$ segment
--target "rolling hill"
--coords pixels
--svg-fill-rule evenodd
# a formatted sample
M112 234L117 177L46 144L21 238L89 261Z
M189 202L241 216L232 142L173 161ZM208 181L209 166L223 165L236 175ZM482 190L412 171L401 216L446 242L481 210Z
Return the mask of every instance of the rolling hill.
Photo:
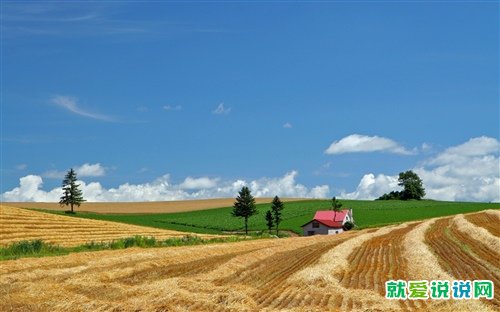
M477 213L438 218L358 231L351 231L340 235L270 239L199 246L90 252L57 257L24 259L4 261L0 268L0 310L101 311L290 311L397 311L401 310L420 311L498 311L500 307L500 293L496 291L493 300L385 300L384 282L392 279L415 280L470 280L485 279L493 281L496 290L500 288L499 247L499 229L500 213L497 209Z

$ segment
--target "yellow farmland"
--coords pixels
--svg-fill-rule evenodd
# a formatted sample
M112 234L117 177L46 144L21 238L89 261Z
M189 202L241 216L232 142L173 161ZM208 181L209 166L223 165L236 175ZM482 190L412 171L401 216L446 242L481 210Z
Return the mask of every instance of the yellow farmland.
M0 246L4 246L16 241L40 239L47 242L63 246L74 246L86 243L92 241L99 242L128 237L136 235L153 236L158 239L163 239L173 237L181 237L188 234L184 232L172 231L105 221L76 218L65 216L49 214L2 205L0 205ZM198 235L202 237L213 237L213 235Z
M360 231L352 231L336 236L320 236L259 240L209 245L144 249L134 248L122 250L81 253L57 257L20 259L1 262L0 270L0 310L41 311L397 311L500 311L500 283L498 223L499 211L488 211L474 214L440 218ZM391 279L414 280L468 280L487 279L494 282L495 292L493 300L386 300L384 282Z
M140 213L167 213L184 212L218 208L225 207L231 207L234 203L234 198L219 198L215 199L189 200L167 201L137 202L85 202L79 207L77 207L77 211L81 211L101 213L116 213L125 214L129 213L133 214ZM25 202L9 202L8 205L13 207L47 209L63 211L68 209L64 206L62 207L59 203ZM273 198L256 198L256 203L271 203ZM280 198L284 202L299 201L304 199L298 198Z

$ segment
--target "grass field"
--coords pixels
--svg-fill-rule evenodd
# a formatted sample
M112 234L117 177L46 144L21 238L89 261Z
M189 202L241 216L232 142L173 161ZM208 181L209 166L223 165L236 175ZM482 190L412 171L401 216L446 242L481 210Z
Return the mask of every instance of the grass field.
M355 221L359 228L373 227L409 221L422 220L435 217L446 216L462 213L476 212L487 209L500 209L500 204L460 202L425 201L372 201L342 200L343 208L352 208ZM231 207L224 208L163 214L112 214L78 213L76 217L113 221L172 230L212 234L220 234L226 232L239 231L243 230L243 220L231 216ZM302 234L301 226L312 219L316 210L330 208L330 200L304 200L285 203L285 208L283 212L283 221L279 228ZM265 230L265 212L270 208L270 204L257 204L259 214L249 219L249 230Z
M489 210L484 212L412 222L393 226L349 232L339 235L271 239L198 246L144 249L136 248L113 251L102 251L43 258L32 258L4 261L0 267L0 311L242 311L499 311L500 305L499 228L500 210ZM470 280L485 279L493 281L495 289L494 300L386 300L384 283L392 279L415 280Z

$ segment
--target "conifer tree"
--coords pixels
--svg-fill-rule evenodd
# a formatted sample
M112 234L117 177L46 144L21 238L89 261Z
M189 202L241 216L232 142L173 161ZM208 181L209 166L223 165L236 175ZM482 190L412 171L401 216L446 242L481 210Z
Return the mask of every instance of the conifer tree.
M71 208L71 213L74 213L73 205L80 206L81 203L87 201L83 199L82 191L79 188L80 184L76 183L77 179L76 172L71 168L67 173L62 183L62 188L64 193L60 200L59 204L62 206L64 205L68 206L69 204Z
M232 216L236 217L240 217L244 218L245 234L248 235L248 218L258 213L256 208L255 201L254 197L252 196L250 191L248 187L244 186L239 193L233 206Z
M265 220L266 218L266 224L268 228L269 233L271 233L271 231L274 225L274 220L272 212L269 209L266 213Z
M281 201L278 196L275 196L272 203L271 210L273 215L274 223L276 231L276 235L280 234L279 233L279 224L281 223L282 219L282 210L284 209L284 205Z

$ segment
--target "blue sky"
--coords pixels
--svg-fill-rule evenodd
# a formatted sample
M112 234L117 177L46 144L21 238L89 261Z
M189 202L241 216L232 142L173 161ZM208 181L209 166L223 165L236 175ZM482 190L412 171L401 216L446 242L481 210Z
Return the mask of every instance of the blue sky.
M412 168L422 176L430 198L454 200L499 201L499 2L257 2L175 2L2 2L2 7L2 200L54 200L63 172L72 167L78 168L88 198L92 200L156 200L232 196L242 184L251 184L259 195L372 198L396 187L395 175Z

